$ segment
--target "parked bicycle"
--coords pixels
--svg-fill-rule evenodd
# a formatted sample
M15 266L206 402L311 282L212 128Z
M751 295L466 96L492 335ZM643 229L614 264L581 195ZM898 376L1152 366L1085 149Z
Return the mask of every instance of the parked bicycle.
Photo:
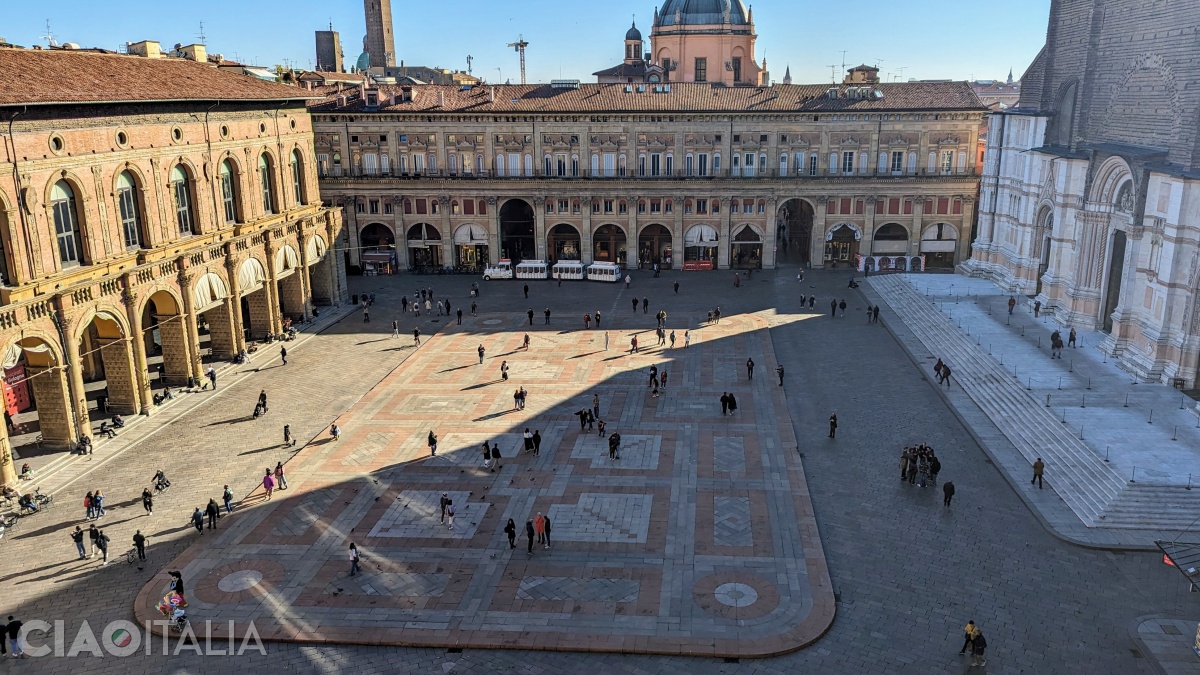
M19 515L15 513L7 513L0 516L0 539L2 539L6 533L15 529L19 522Z

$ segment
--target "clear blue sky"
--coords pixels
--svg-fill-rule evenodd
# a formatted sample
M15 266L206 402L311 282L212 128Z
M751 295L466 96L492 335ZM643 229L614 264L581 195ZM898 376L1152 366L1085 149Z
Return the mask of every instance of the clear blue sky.
M955 79L1003 78L1011 66L1018 78L1043 44L1050 0L1010 0L1002 3L977 0L859 0L845 3L789 0L760 0L754 7L760 60L765 51L773 78L779 80L789 63L796 83L829 82L832 65L878 64L884 78ZM140 0L6 0L0 35L19 45L43 44L47 17L58 41L112 49L126 43L152 38L167 46L196 42L203 21L209 52L261 65L289 62L299 68L311 68L314 58L314 31L330 25L340 32L348 64L359 55L365 27L361 0L209 0L187 3ZM523 34L528 43L528 79L532 82L560 78L592 80L591 73L621 61L624 33L634 15L647 40L655 3L651 0L443 0L428 2L392 0L398 59L410 64L465 69L467 54L474 56L473 73L491 80L520 78L518 57L506 44Z

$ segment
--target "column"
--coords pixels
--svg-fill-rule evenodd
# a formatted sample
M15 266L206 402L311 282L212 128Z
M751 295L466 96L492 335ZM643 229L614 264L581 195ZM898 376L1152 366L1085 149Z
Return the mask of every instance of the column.
M968 259L970 253L972 229L975 217L976 201L974 196L968 195L963 197L963 213L961 222L958 241L956 244L955 265L961 264Z
M684 217L681 199L674 199L673 220L671 229L673 241L682 241L682 232L684 228ZM672 264L671 268L675 267L677 257L673 248ZM638 245L635 240L634 246L636 251ZM682 262L680 262L678 267L682 268ZM681 237L676 240L676 236Z
M181 313L174 315L156 315L163 354L163 378L166 383L179 386L185 385L190 374L191 362L188 347L189 338L185 323L187 317Z
M536 259L545 260L546 234L545 211L545 206L547 198L543 196L535 196L534 201L535 223L535 253Z
M308 220L301 221L300 234L297 238L297 243L299 250L300 267L297 271L301 278L302 309L304 322L311 318L311 312L313 301L312 282L307 243L309 239L304 236L304 232L313 224Z
M66 375L62 366L36 366L26 365L26 376L36 402L43 445L59 448L69 448L76 437L73 428L70 402L67 392Z
M764 269L772 269L776 267L777 240L776 218L777 198L773 195L768 198L766 219L763 223L764 239L762 264Z
M923 217L926 200L924 197L914 197L913 217L912 226L912 234L910 237L910 251L909 255L919 255L920 239L923 226Z
M17 482L17 477L12 455L11 446L6 428L0 430L0 486L14 486Z
M442 266L457 267L457 261L454 254L453 236L450 209L451 198L447 195L440 195L438 198L440 209L441 218L439 226L442 237Z
M278 281L276 266L276 242L267 237L264 244L264 252L267 263L266 267L267 279L264 285L267 312L266 319L268 332L276 334L282 332L281 310Z
M626 254L625 258L627 268L629 265L628 252L630 237L632 236L634 250L635 252L634 261L634 268L636 268L636 235L631 233L636 233L639 225L638 220L638 198L635 194L626 198L628 207L627 212L628 220L627 231ZM636 153L632 161L636 163ZM634 168L636 171L636 164L634 164ZM614 256L618 253L614 251Z
M593 262L592 239L592 223L591 221L593 196L582 194L579 197L581 203L582 215L582 222L580 234L580 259L583 265L587 266Z
M827 225L827 207L829 199L827 196L817 196L812 228L810 255L810 266L819 269L824 269L824 258L825 240Z
M717 267L720 269L729 269L731 256L731 228L732 216L731 209L724 209L719 228L718 237L718 263Z
M71 398L70 405L74 412L76 434L91 434L88 410L78 346L78 342L68 334L66 347L67 375L70 379L70 386L67 390Z
M500 229L498 197L490 196L485 199L489 210L489 243L488 248L489 264L493 266L497 265L501 256L500 241Z
M241 307L241 292L236 259L232 255L232 246L226 246L226 252L225 265L227 273L230 294L229 299L229 308L234 340L234 354L239 353L246 348L245 332Z
M108 405L110 409L116 412L129 415L136 414L138 410L138 401L137 382L134 374L133 361L129 345L130 338L99 338L100 351L103 361L107 387Z
M191 285L193 277L186 273L181 273L179 277L183 300L183 306L180 321L184 327L188 349L188 362L187 376L197 378L202 376L202 367L198 328L198 318L194 310L195 305Z
M136 380L137 400L142 414L150 414L152 407L152 395L150 389L148 367L146 357L144 339L144 328L142 322L142 313L138 310L137 299L131 290L132 281L129 275L124 275L124 282L125 289L123 298L126 305L126 314L130 322L133 359L133 368Z
M876 227L877 201L877 197L873 196L868 196L865 201L864 218L864 228L863 239L859 248L859 254L865 256L870 256L873 252L873 246L874 234Z
M204 312L209 324L211 353L214 358L230 359L238 352L238 344L232 316L233 298L226 298L221 304Z

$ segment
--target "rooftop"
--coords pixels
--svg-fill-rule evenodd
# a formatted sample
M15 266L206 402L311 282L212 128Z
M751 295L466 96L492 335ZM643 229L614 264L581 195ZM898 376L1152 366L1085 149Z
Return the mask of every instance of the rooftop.
M856 85L776 85L768 87L728 87L703 83L646 84L642 93L636 84L582 84L577 88L554 88L549 84L478 86L467 88L457 86L423 85L409 87L412 101L402 101L400 86L379 86L381 103L377 112L467 113L642 112L794 112L985 111L984 107L966 82L936 82L882 83L870 85L867 89L882 92L882 97L850 98L848 90L864 88ZM310 112L356 112L364 110L364 102L355 96L339 107L337 91L330 90L323 99L310 102ZM827 91L837 88L838 98L829 97Z
M1 49L0 54L0 105L61 105L163 101L265 101L304 100L310 95L307 91L260 80L252 77L181 58L149 58L92 51Z

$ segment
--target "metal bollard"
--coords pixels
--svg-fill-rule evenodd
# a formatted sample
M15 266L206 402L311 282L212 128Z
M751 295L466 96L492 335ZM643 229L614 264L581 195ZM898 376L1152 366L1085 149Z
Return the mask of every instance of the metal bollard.
M1069 372L1073 372L1073 359L1070 361Z
M1125 402L1123 407L1129 407L1129 394L1127 394L1126 397Z
M1177 436L1178 428L1177 424L1174 428L1173 436L1171 440L1173 441L1177 441Z
M1081 426L1079 434L1079 439L1082 440L1084 439L1084 428L1081 424Z
M1152 424L1153 416L1153 408L1151 408L1150 411L1148 422L1148 424Z
M1051 395L1047 393L1046 398L1046 402L1045 407L1049 408L1051 405Z
M1091 384L1091 380L1089 376L1088 380L1087 389L1090 390L1092 389Z
M1106 453L1105 460L1103 460L1107 463L1109 462L1109 458L1110 446L1106 446Z
M1085 395L1081 397L1081 408L1086 408L1086 395Z
M1062 389L1061 384L1062 377L1060 376L1058 379L1058 384L1057 388L1060 390Z
M1066 423L1066 412L1065 408L1064 408L1061 422L1064 424Z
M1131 483L1135 483L1136 471L1137 469L1136 464L1132 469L1130 481Z
M1029 378L1027 378L1027 391L1030 390L1031 390L1031 377Z

